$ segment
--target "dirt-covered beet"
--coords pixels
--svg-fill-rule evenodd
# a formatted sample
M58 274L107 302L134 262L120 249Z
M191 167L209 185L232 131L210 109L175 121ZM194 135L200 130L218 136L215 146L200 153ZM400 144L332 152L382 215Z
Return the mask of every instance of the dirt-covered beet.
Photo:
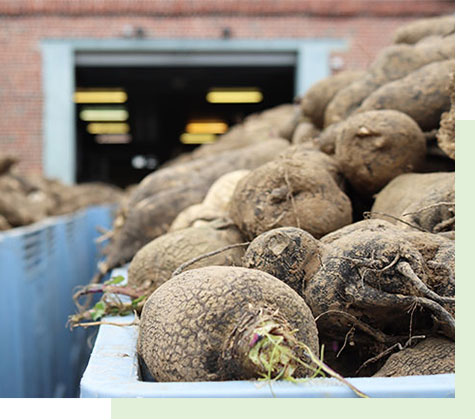
M203 203L199 203L188 207L179 213L169 227L168 232L171 232L192 227L204 226L217 219L226 217L225 213L221 210L216 208L203 205Z
M207 267L188 271L172 278L153 293L144 305L140 322L137 350L153 376L158 382L218 381L257 378L269 372L258 360L269 357L266 338L269 333L284 340L281 345L298 357L305 358L295 341L303 343L317 356L319 348L317 329L309 308L298 294L278 279L264 272L240 267ZM281 352L277 357L280 361L274 364L273 375L284 369L284 376L290 374L297 376L308 374Z
M438 37L435 39L431 39L414 46L406 45L395 45L389 46L383 49L373 63L369 66L368 73L372 80L380 86L392 81L400 79L430 63L453 59L455 55L455 41L454 37Z
M301 229L294 227L284 227L270 230L260 235L253 240L247 248L242 261L244 267L257 269L268 273L281 280L290 286L298 293L302 296L307 280L320 268L321 255L323 246L320 242L307 232Z
M308 142L312 142L319 134L319 130L309 121L303 120L297 125L294 132L291 140L292 144L300 144Z
M299 123L306 120L303 114L300 106L294 106L293 117L290 119L286 118L285 120L288 121L283 125L279 125L278 133L278 137L286 139L292 141L295 131Z
M168 280L177 268L188 261L226 246L243 242L239 231L228 223L222 223L215 221L211 225L200 227L193 227L162 235L147 244L136 253L130 264L128 271L128 286L138 289L146 290L155 289ZM244 253L245 247L238 247L198 261L190 265L185 270L214 265L240 266L242 257Z
M114 230L114 234L106 249L106 260L99 265L100 274L105 274L111 269L124 264L131 260L137 251L153 239L167 232L170 224L182 209L203 199L208 188L201 183L190 182L182 186L173 188L157 194L143 200L131 209L122 225Z
M338 91L347 86L356 80L360 79L364 75L364 71L344 71L328 77L315 83L310 89L308 89L302 99L301 105L303 114L309 118L317 128L323 128L325 108Z
M445 36L439 35L435 35L424 38L414 45L416 50L423 54L430 54L431 61L440 61L455 58L455 33Z
M0 154L0 175L2 175L8 173L13 166L18 162L18 159L14 156L4 154Z
M12 227L22 226L37 222L46 217L47 217L47 210L43 205L41 200L37 201L33 196L29 196L19 191L10 191L0 193L0 213L8 222Z
M6 218L2 215L0 215L0 231L4 231L5 230L11 229L12 227Z
M362 194L371 195L383 188L390 180L402 173L416 171L423 161L426 151L426 140L418 125L408 116L398 111L390 110L371 111L351 116L343 124L341 133L335 144L335 156L346 178L356 191Z
M182 165L169 167L157 171L146 177L134 191L127 203L127 208L118 215L114 222L114 232L107 250L106 262L99 267L101 273L106 273L111 269L129 261L140 248L153 239L167 232L172 222L180 212L191 205L199 203L203 200L214 181L224 174L237 169L253 169L279 155L289 144L286 140L277 139L246 148L200 159Z
M24 175L15 168L10 167L17 161L6 156L0 163L4 168L6 172L0 175L0 214L7 220L10 227L18 227L37 222L50 216L67 214L89 206L102 204L117 203L123 198L123 191L117 187L100 183L86 183L69 186L58 181L45 178L35 175Z
M8 170L10 171L0 176L0 213L7 222L10 227L17 227L26 225L37 222L47 217L53 212L57 204L53 197L35 186L25 177L19 174L14 170Z
M359 107L364 100L366 98L380 86L380 84L373 80L371 75L368 74L360 79L355 81L345 88L339 90L328 104L325 110L324 119L324 128L344 120L354 111Z
M72 186L65 189L59 193L57 197L58 205L53 211L54 215L62 215L74 212L86 207L91 206L110 204L119 204L125 196L123 190L115 186L99 182L91 182Z
M327 234L320 238L320 243L327 245L331 244L335 241L341 239L343 236L351 234L358 231L379 232L383 233L386 232L394 232L399 230L393 224L385 220L374 218L376 219L365 219L345 226Z
M211 222L216 219L228 217L229 213L229 206L231 198L238 181L249 173L249 170L244 169L225 174L215 181L208 191L202 203L196 204L189 207L180 212L170 226L169 231L173 231L193 226L203 225Z
M417 174L404 174L395 178L383 189L377 195L373 206L371 210L374 217L386 219L405 228L408 223L423 230L434 233L455 231L455 172L440 172L439 173ZM403 222L396 221L400 218Z
M443 235L430 233L411 228L402 228L402 225L396 225L385 220L379 219L365 219L337 230L321 238L320 243L328 250L333 243L346 235L369 232L392 236L396 235L402 238L411 244L422 256L425 275L424 282L440 296L451 297L455 297L455 242ZM443 303L444 308L453 315L455 310L453 302L449 304Z
M305 300L316 317L328 314L318 327L323 333L342 340L348 331L347 323L349 316L359 320L358 328L363 335L373 331L373 339L383 340L383 336L404 336L432 334L438 331L450 339L454 339L455 323L453 316L445 307L454 305L454 296L441 296L430 288L426 261L423 256L409 240L403 236L391 231L380 232L361 230L342 236L331 243L331 251L326 252L322 259L322 266L310 280L305 291Z
M422 256L425 264L424 269L425 273L424 282L440 296L455 297L455 241L440 235L412 230L407 230L400 233ZM443 303L444 308L455 317L455 302Z
M455 372L455 344L453 341L437 337L432 337L424 340L413 347L404 349L390 356L384 365L374 376L377 377L388 377L443 374Z
M437 142L440 149L443 150L446 155L455 160L455 75L456 74L452 73L448 86L448 91L450 95L451 105L449 111L443 113L441 117L439 129L437 133Z
M337 139L342 135L342 129L344 125L345 121L340 121L340 122L332 124L325 128L318 136L315 141L317 148L323 152L329 155L335 155L335 146Z
M220 209L224 211L228 211L230 200L237 184L242 178L251 172L247 169L243 169L227 173L219 178L210 188L203 202L204 205Z
M313 142L306 142L304 143L290 146L285 151L280 154L279 159L289 160L304 160L314 165L314 167L324 169L330 174L341 189L345 192L346 182L338 162L333 156L330 156L325 153L320 151L318 145Z
M430 63L453 59L455 54L455 43L453 37L439 37L417 45L392 45L383 49L376 58L362 77L345 87L339 90L328 104L325 110L324 121L324 127L342 121L358 109L365 99L379 88L388 83L402 78Z
M326 160L320 160L322 164L318 164L318 155L329 157L320 152L314 151L315 159L309 159L310 151L303 159L297 155L290 157L284 156L268 163L253 171L238 183L231 202L231 217L247 239L253 239L258 235L272 228L287 226L293 226L301 228L318 238L329 232L347 224L351 223L352 212L350 200L340 188L331 173L324 168Z
M374 309L369 307L358 312L354 311L354 307L343 312L330 312L334 310L339 311L338 307L340 303L335 302L334 307L325 314L318 318L317 326L320 330L320 339L326 350L326 361L345 376L372 376L381 365L381 359L362 368L364 362L386 351L393 346L403 346L409 338L407 334L400 335L392 330L382 331L373 327L369 320ZM356 238L362 235L379 235L391 241L394 236L399 237L422 257L421 265L424 274L421 278L427 286L439 296L453 298L455 294L455 247L454 241L441 236L410 228L404 229L399 225L380 219L366 219L339 229L321 238L320 242L325 248L325 254L330 255L338 253L339 243L346 236ZM455 312L455 300L440 303L442 307L453 316ZM402 325L407 325L411 318L401 320ZM364 272L367 268L361 267L359 272ZM350 277L345 271L342 276ZM327 324L331 327L326 330ZM347 300L351 302L350 295Z
M131 194L127 207L130 208L136 205L140 201L153 195L167 190L172 188L181 187L191 181L203 183L209 188L219 177L229 172L240 169L252 169L278 156L289 144L285 139L275 139L270 140L238 149L239 150L224 151L211 155L199 156L190 161L156 170L156 171L144 178L136 189Z
M394 35L394 42L399 43L414 44L426 37L434 35L449 35L455 31L455 17L451 14L446 16L440 16L417 20L401 27L397 29Z
M164 166L169 167L176 167L185 163L207 157L219 156L221 153L233 151L262 143L279 138L290 140L294 128L297 122L296 114L300 108L296 105L292 104L284 104L247 116L242 123L234 125L224 134L220 136L216 142L208 144L204 144L189 153L182 154L171 161L167 162Z
M445 60L426 65L403 78L387 83L379 88L366 98L355 112L365 112L369 110L382 109L389 109L398 110L405 113L415 120L423 131L430 131L439 127L440 118L442 113L449 110L450 106L450 96L446 91L447 81L450 75L454 70L454 60Z

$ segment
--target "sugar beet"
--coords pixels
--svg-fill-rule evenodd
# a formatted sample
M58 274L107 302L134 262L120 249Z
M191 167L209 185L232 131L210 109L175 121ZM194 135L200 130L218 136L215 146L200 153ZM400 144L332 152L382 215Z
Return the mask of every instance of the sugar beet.
M240 267L206 267L185 272L171 279L155 291L146 302L141 316L138 343L138 352L157 381L165 382L186 381L216 381L257 378L269 371L249 354L264 337L267 332L283 339L283 346L299 357L305 357L293 341L302 342L318 355L318 335L312 315L302 298L287 285L267 273ZM285 361L284 352L275 366L278 370L273 375L284 368L285 374L303 375L306 371L290 360Z

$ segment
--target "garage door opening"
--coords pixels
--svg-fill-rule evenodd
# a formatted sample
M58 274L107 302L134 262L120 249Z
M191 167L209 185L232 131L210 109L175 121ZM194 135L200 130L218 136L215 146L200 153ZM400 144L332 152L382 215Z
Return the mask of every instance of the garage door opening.
M133 66L114 67L81 65L75 68L76 93L95 93L96 97L76 98L76 178L78 182L99 181L111 183L122 187L139 182L143 177L171 158L197 147L196 141L212 141L212 135L224 132L233 125L242 121L247 115L285 103L292 102L295 90L295 65L267 66L228 66L224 67L194 66L141 67ZM213 90L247 93L251 95L241 103L235 103L232 97L214 99L208 95ZM199 135L186 137L183 133Z

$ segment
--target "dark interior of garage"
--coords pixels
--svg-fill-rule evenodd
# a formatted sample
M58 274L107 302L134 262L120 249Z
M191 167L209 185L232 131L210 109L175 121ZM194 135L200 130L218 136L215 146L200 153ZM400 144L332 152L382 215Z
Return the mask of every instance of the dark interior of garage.
M190 151L199 144L184 144L179 141L188 123L198 121L222 121L229 127L241 121L249 114L293 101L294 92L294 66L266 66L256 67L237 67L76 67L76 89L120 89L127 93L127 100L120 104L101 103L100 107L121 110L126 113L119 128L121 135L101 135L96 131L90 132L91 119L83 120L81 112L93 104L77 103L76 111L77 182L102 181L123 187L136 183L163 163L183 152ZM206 96L211 88L249 88L255 88L262 93L262 100L255 103L209 103Z

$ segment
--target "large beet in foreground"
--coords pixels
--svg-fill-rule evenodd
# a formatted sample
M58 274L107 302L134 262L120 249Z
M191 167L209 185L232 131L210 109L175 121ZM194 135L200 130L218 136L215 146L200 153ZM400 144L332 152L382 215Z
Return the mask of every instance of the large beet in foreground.
M138 351L154 378L160 382L190 381L215 381L258 378L268 370L258 361L270 357L265 345L265 335L270 334L283 340L282 347L296 355L305 358L301 350L295 346L294 341L305 343L314 354L318 354L318 333L310 310L300 296L281 281L264 272L240 267L218 267L214 266L191 270L174 277L157 289L148 299L142 312L138 342ZM285 369L286 374L303 375L301 368L285 356L285 349L274 366L279 370Z

